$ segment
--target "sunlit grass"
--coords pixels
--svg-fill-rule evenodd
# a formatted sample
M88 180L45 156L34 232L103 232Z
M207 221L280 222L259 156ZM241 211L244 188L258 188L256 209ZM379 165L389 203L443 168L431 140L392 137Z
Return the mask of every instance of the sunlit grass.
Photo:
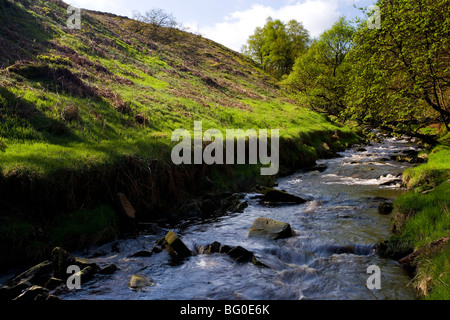
M450 147L440 145L431 152L427 163L425 164L405 171L404 175L404 179L407 183L408 187L412 188L420 186L422 189L427 188L431 188L450 178Z
M402 229L401 235L390 238L390 246L398 249L410 247L417 250L443 237L450 237L450 182L444 182L434 190L426 194L411 192L405 194L396 200L396 209L402 211L414 214L406 222ZM426 289L426 294L425 298L434 300L437 299L450 299L450 281L449 270L450 245L442 250L432 253L426 254L418 258L417 265L417 274L414 282L417 288L424 294Z

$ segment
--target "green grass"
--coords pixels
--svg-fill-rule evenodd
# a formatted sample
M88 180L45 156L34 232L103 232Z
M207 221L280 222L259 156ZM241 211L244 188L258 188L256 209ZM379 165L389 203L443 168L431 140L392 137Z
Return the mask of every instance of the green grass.
M412 188L416 188L418 187L422 190L433 188L450 178L450 147L442 145L440 145L433 150L428 156L429 158L428 163L408 170L404 173L404 177L407 187Z
M450 182L445 182L431 192L426 194L422 194L414 192L410 192L403 195L398 198L395 203L396 209L402 212L408 212L411 210L415 213L412 218L408 220L403 228L402 237L406 240L416 249L426 245L444 236L450 236L450 215L449 211L450 205Z
M157 152L153 153L155 140L160 140L160 144L171 145L170 136L174 130L181 128L193 131L194 120L203 121L204 130L215 127L225 133L225 129L280 129L281 138L300 138L304 144L317 144L323 137L331 135L337 130L350 135L350 130L333 124L324 117L309 110L274 100L267 102L248 100L243 102L250 107L251 111L236 109L218 105L213 108L205 108L197 102L187 98L175 97L165 92L159 93L152 91L152 99L160 100L152 105L145 104L148 92L125 86L117 87L116 91L136 108L135 112L147 115L150 123L145 127L135 123L132 116L120 113L103 100L95 100L53 93L39 87L37 83L33 89L13 86L7 89L2 88L0 102L10 111L15 104L25 105L30 118L14 114L12 111L0 120L1 136L4 146L0 155L0 167L4 175L23 167L41 174L64 168L82 168L111 163L127 155L157 157ZM80 118L73 122L67 123L61 120L62 107L69 104L74 105L80 110ZM93 111L101 118L93 117ZM59 129L62 133L55 134Z
M57 216L49 230L49 241L52 247L61 246L73 248L79 248L92 243L100 243L113 240L116 234L116 216L115 211L108 206L101 206L91 210L81 210L67 214L62 214Z
M441 144L430 153L428 163L405 171L405 176L409 186L416 187L413 190L399 197L394 204L397 212L394 222L398 233L388 241L388 252L393 253L405 252L409 249L417 250L443 237L450 237L450 183L448 179L450 175L450 148ZM417 269L414 284L417 289L425 299L436 300L450 300L450 247L447 243L447 247L440 251L431 253L427 253L417 259L416 263Z
M431 291L426 298L428 300L450 300L450 246L448 246L445 251L434 257L430 260L425 258L421 263L421 268L424 275L430 276L434 281L432 284Z

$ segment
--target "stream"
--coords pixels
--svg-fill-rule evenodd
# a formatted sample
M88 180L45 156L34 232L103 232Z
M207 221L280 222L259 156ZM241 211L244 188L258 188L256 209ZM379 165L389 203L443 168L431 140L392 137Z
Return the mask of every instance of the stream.
M168 254L164 252L145 258L128 258L132 254L141 250L151 251L156 241L165 235L169 229L164 229L158 234L143 233L135 238L122 240L75 254L90 258L100 266L114 264L120 269L111 275L102 275L83 285L81 290L60 290L57 294L60 298L70 300L294 300L302 299L315 300L405 300L416 299L410 278L396 261L382 258L373 252L375 244L389 238L391 215L378 214L378 205L386 201L391 201L405 191L400 188L401 174L410 164L389 160L390 156L417 148L406 139L386 138L381 142L365 147L366 151L353 149L341 153L339 158L318 161L318 170L304 170L290 176L279 179L277 188L309 200L306 204L273 206L261 205L256 194L243 195L249 204L244 213L231 214L206 221L183 223L173 229L191 250L201 245L207 245L216 241L231 246L240 246L254 253L268 268L258 267L250 263L238 263L225 254L196 255L184 260L181 264L173 264ZM248 238L248 230L259 216L289 223L295 232L293 237L276 241ZM138 273L151 277L157 284L142 291L134 291L127 287L131 276ZM366 270L374 264L381 269L381 290L369 290L365 284L370 276Z

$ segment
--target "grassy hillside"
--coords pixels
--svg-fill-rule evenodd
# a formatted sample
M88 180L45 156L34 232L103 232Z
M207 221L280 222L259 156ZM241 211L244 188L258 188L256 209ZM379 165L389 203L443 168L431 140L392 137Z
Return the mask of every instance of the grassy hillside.
M153 218L161 215L168 205L178 205L191 192L204 185L198 181L208 175L222 188L231 188L233 184L247 185L258 177L254 167L242 166L234 168L177 167L170 163L171 135L174 130L181 128L193 131L194 121L203 121L203 129L280 129L282 174L304 165L311 165L320 156L329 155L329 149L342 148L356 138L349 130L287 99L273 78L265 73L249 59L216 43L196 35L173 29L160 29L156 35L148 25L127 18L103 13L82 10L82 30L71 30L65 25L68 17L66 4L58 0L44 1L38 0L0 1L0 217L2 221L2 245L17 248L18 255L25 246L33 252L45 252L50 236L58 245L62 232L55 226L68 225L67 219L92 231L93 235L84 239L98 238L95 229L110 234L111 204L117 191L125 193L136 208L138 214ZM76 237L81 238L72 224L69 231ZM49 228L55 230L51 236L44 235Z
M173 30L162 39L152 40L142 24L125 18L96 12L82 11L82 29L71 31L65 25L68 16L64 3L57 1L5 1L0 13L2 22L0 41L2 50L0 64L4 67L0 73L1 139L0 167L3 174L26 168L40 174L66 167L88 167L111 163L126 155L137 155L145 157L157 157L160 151L153 141L167 145L172 131L179 128L193 129L194 120L203 121L205 128L280 128L284 136L299 137L310 143L308 134L341 130L319 115L293 104L282 98L274 80L260 70L248 59L216 43L191 34Z

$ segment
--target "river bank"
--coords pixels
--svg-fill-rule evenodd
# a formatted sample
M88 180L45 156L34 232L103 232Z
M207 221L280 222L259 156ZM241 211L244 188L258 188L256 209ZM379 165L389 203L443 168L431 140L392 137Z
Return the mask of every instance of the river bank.
M2 197L0 264L2 270L35 264L47 258L54 247L60 246L70 250L78 250L86 247L111 241L118 237L137 232L139 224L158 221L167 221L173 223L187 217L209 218L229 209L240 211L238 202L223 203L226 198L235 193L251 191L256 185L272 185L277 177L264 177L259 174L260 165L208 166L204 165L178 166L172 164L170 158L170 145L160 145L161 151L158 158L149 159L129 156L111 165L106 165L89 169L69 169L52 171L45 175L39 175L27 170L16 170L0 177L0 189ZM323 130L313 130L294 139L290 137L280 137L280 176L286 175L298 169L314 166L317 159L332 157L358 140L357 136L344 129L337 128L333 131ZM121 193L133 207L135 219L129 219L124 210L124 203L117 197Z
M390 140L389 144L378 143L338 153L339 157L319 161L314 169L305 169L277 180L278 188L307 200L289 205L267 205L260 202L258 194L254 192L242 194L238 197L248 205L242 213L231 213L206 219L189 219L175 225L161 223L143 230L137 235L76 252L81 257L88 258L102 270L113 264L116 268L110 275L98 275L83 285L82 291L57 291L58 295L65 299L300 299L415 299L414 293L408 285L410 279L403 269L393 259L385 259L374 253L375 244L388 237L391 217L387 214L380 214L380 204L392 202L402 191L400 187L400 174L411 164L392 160L388 156L398 156L411 147L405 141ZM293 231L292 236L285 239L267 240L248 238L250 226L262 216L289 223ZM159 239L170 234L171 230L175 231L192 255L178 262L171 259L171 250L161 252ZM379 265L383 271L383 290L371 292L365 285L366 270L369 265ZM138 275L152 285L143 290L131 290L127 285L132 275ZM168 240L177 239L172 235ZM257 264L246 263L250 260Z
M440 140L440 144L431 150L426 151L423 156L427 158L427 163L407 170L403 176L403 183L410 190L395 201L395 212L391 228L392 235L389 240L380 245L382 254L398 259L413 279L413 285L422 299L437 300L450 300L450 294L450 247L448 243L450 235L450 216L449 212L450 202L450 163L449 159L450 154L448 135Z

